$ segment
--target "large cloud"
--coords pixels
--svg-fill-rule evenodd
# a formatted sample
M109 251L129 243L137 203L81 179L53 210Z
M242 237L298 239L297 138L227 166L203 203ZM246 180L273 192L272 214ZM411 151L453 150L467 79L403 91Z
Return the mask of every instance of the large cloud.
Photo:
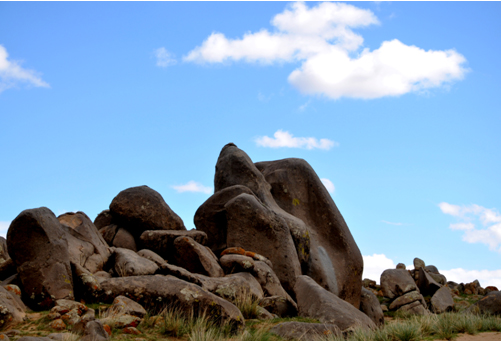
M49 84L42 80L36 71L30 70L25 69L20 66L19 62L8 60L8 54L6 48L0 45L0 93L5 90L14 87L16 87L22 84L29 85L37 87L50 87Z
M254 33L247 33L240 39L229 39L222 33L214 32L199 46L188 53L183 60L202 63L219 63L230 61L258 62L268 64L275 62L302 62L301 66L290 74L288 81L302 92L308 94L321 94L334 99L342 97L365 98L375 98L387 96L396 96L411 92L440 86L462 78L466 71L463 65L467 60L454 50L435 51L423 49L405 44L396 39L383 42L377 50L362 49L364 38L352 30L379 23L377 18L371 11L362 9L344 3L323 3L311 8L301 2L296 2L272 19L271 24L276 28L273 32L263 29Z
M501 215L495 208L489 209L475 204L459 206L443 202L438 205L443 213L455 217L457 221L448 226L453 230L457 230L464 231L463 240L469 243L482 243L487 245L490 250L496 250L501 253Z

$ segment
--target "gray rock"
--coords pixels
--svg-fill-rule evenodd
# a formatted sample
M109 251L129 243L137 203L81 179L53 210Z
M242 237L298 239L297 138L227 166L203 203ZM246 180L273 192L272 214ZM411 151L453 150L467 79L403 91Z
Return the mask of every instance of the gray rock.
M429 266L425 266L424 268L426 272L435 274L439 274L439 272L436 266L432 265L427 265Z
M420 301L415 301L413 302L408 304L401 307L396 311L400 312L404 312L415 315L428 315L429 311L424 307Z
M140 235L140 243L143 248L148 249L156 253L164 259L171 263L175 261L175 254L174 241L179 237L189 237L191 238L200 244L205 245L207 239L207 235L204 231L190 230L189 231L183 230L147 230Z
M26 307L18 296L8 291L3 287L0 286L0 328L5 330L5 328L22 322L26 315Z
M384 314L378 299L371 291L365 288L362 288L362 294L361 301L359 309L371 319L375 324L375 325L379 327L384 325Z
M224 272L218 262L216 257L209 248L205 247L189 237L185 236L179 237L174 241L174 246L176 250L175 257L175 263L191 272L205 275L211 277L220 277L224 276Z
M102 322L101 322L97 320L95 321L88 322L85 328L84 334L80 341L102 341L107 340L110 338L108 334L105 330Z
M141 276L112 278L101 283L104 295L100 298L105 302L110 302L117 296L122 295L127 296L141 305L146 309L152 309L157 308L165 303L173 304L186 313L192 312L197 316L198 312L206 312L207 316L219 316L218 322L230 324L237 328L243 328L244 319L239 309L231 303L205 290L199 286L179 279L171 276L153 275L155 276Z
M416 284L411 276L407 270L399 269L389 269L382 272L380 281L382 292L385 297L392 298L398 297L408 292L417 290Z
M284 297L280 296L271 296L269 297L265 297L259 301L259 305L267 310L271 313L283 318L288 317L293 317L297 316L298 312L297 304L293 301Z
M107 226L112 224L112 216L109 210L107 209L108 210L103 210L102 212L98 214L94 221L94 224L98 230L99 230Z
M414 257L413 264L415 269L418 270L420 268L425 268L426 266L424 261L416 257L415 259Z
M406 269L406 265L402 263L398 263L396 267L396 269L404 269L404 270Z
M140 256L133 251L128 249L116 248L114 252L115 261L114 268L115 272L121 277L131 276L150 275L154 274L158 270L158 266L153 262L147 259Z
M133 235L130 232L123 228L118 228L118 229L115 236L114 235L113 243L112 245L117 248L123 248L131 250L135 252L137 252L137 247L136 242Z
M343 331L355 328L357 326L367 329L375 329L376 325L369 317L359 310L355 308L349 303L345 301L318 285L314 280L307 276L299 276L296 281L295 290L297 300L299 316L315 318L324 323L335 324Z
M113 246L113 241L117 232L119 228L116 224L111 224L106 226L99 229L99 232L103 238L109 246Z
M471 312L483 314L497 315L501 315L501 291L492 291L478 301L469 308L467 309Z
M264 296L262 288L254 277L248 273L238 273L234 274L231 274L224 277L216 277L198 276L202 283L202 288L227 300L234 302L238 299L241 299L249 294L257 299L262 299Z
M143 318L147 313L145 309L141 305L134 301L124 296L120 295L120 296L115 297L111 306L108 308L116 314L121 315L129 315L138 317Z
M431 299L431 311L437 314L440 314L452 310L454 307L454 301L451 294L450 290L446 285L437 290Z
M421 293L426 296L429 295L429 296L433 296L438 289L440 289L441 285L434 280L423 268L419 268L419 275L418 286Z
M340 336L342 335L341 331L337 325L333 324L319 324L315 323L295 322L282 322L270 329L270 333L280 336L282 338L289 340L314 340L323 338L331 336Z
M397 310L401 307L416 301L420 301L423 306L426 306L426 303L422 295L417 291L411 291L397 298L390 304L389 309L392 310Z
M166 262L163 258L154 252L150 250L146 249L143 249L139 251L138 250L137 254L142 257L154 262L156 264L160 267L162 265Z
M446 285L447 281L447 280L445 276L441 274L437 274L429 272L428 275L434 279L435 281L441 285Z

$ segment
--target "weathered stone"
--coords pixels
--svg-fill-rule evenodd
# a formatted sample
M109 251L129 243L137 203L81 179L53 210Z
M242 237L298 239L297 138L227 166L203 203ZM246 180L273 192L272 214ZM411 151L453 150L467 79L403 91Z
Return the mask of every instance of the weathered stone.
M142 321L142 319L136 316L135 316L123 314L121 315L107 317L99 319L102 323L108 325L112 328L119 329L121 329L129 327L137 327Z
M4 333L0 333L0 340L3 341L10 341L10 338Z
M267 309L270 313L275 314L282 318L289 317L293 317L297 316L298 311L297 304L293 301L281 296L272 296L266 297L260 300L259 305Z
M241 255L245 256L246 251L243 248L239 247L231 247L223 250L220 255L221 257L228 254L228 255L233 254Z
M414 257L413 264L415 269L418 270L420 268L425 268L426 266L424 261L416 257L415 259Z
M459 285L458 283L452 281L448 281L446 284L449 288L453 290L453 289L457 289Z
M130 232L123 228L118 228L118 229L115 236L114 237L112 245L115 247L119 248L123 248L131 250L135 252L137 252L137 247L136 242L133 235Z
M363 287L368 288L375 288L376 286L376 281L366 278L362 281Z
M213 277L220 277L224 276L224 272L220 266L216 257L209 248L203 246L192 239L192 238L184 236L185 237L178 237L174 242L174 246L176 249L175 263L193 273L197 273Z
M186 230L181 218L171 210L160 194L147 186L140 186L126 189L120 192L113 200L110 205L110 212L113 217L113 221L118 225L125 228L135 236L140 236L145 230Z
M277 316L275 316L268 311L268 310L263 307L259 306L257 306L257 319L260 320L269 320L274 318Z
M433 296L438 289L440 289L441 285L434 280L428 273L424 271L424 268L420 268L419 271L419 277L418 286L421 293L426 296Z
M26 307L18 296L8 291L4 288L0 286L0 329L4 329L9 326L22 322L26 315Z
M16 274L17 274L17 268L14 262L11 258L10 258L0 264L0 280L4 280Z
M204 231L191 230L187 231L183 230L179 231L175 230L159 230L155 231L151 230L147 230L140 235L140 244L143 248L151 250L156 253L164 259L171 263L175 261L175 254L174 241L179 237L190 237L198 243L204 245L207 240L207 235Z
M146 311L141 305L134 301L124 296L120 295L115 298L112 304L109 309L115 314L122 315L130 315L142 318L146 315Z
M89 297L93 297L101 290L100 283L99 279L95 276L89 271L81 266L77 264L72 263L73 277L74 283L75 298L80 300L82 299L86 299Z
M446 285L447 281L445 276L441 274L431 273L433 272L428 272L427 274L432 278L439 284L442 285Z
M9 259L10 259L10 257L8 253L7 241L6 240L4 237L0 236L0 263L1 263Z
M106 226L99 229L99 232L103 238L109 246L113 246L113 241L117 232L119 228L116 224L111 224Z
M305 224L305 231L291 229L299 256L308 250L304 250L298 245L307 243L300 240L299 235L307 232L309 239L309 258L301 262L303 269L303 274L308 275L323 287L327 289L358 308L361 296L363 261L360 251L346 223L329 193L311 166L305 160L292 158L275 161L256 163L256 167L262 172L266 180L272 187L271 192L276 203L286 212L297 218ZM277 273L278 265L270 258ZM294 220L288 225L297 225Z
M415 301L413 302L408 304L401 307L396 311L400 312L404 312L415 315L425 315L429 314L429 312L423 304L419 301Z
M201 280L202 275L194 274L183 268L172 264L164 263L158 269L155 274L162 275L170 275L178 278L185 281L201 286L203 286L202 278Z
M299 322L282 322L270 329L270 333L280 336L282 338L289 340L314 340L332 336L340 336L342 335L341 331L337 325L333 324L323 324Z
M242 315L238 308L229 302L201 288L201 287L170 276L155 275L153 276L138 276L130 277L112 278L101 283L104 293L101 299L105 302L110 301L115 297L121 295L127 296L140 304L147 309L152 309L156 307L163 306L162 303L171 303L187 313L192 312L196 315L199 312L205 311L208 317L224 323L228 323L233 325L238 328L243 327L244 320Z
M68 251L68 243L67 234L55 216L48 208L43 208L25 210L18 215L11 224L7 234L7 242L10 255L16 265L19 277L22 283L22 288L26 295L26 303L33 309L46 309L52 307L54 299L68 298L73 299L72 275L70 263L70 255Z
M62 319L56 319L49 323L49 327L52 329L57 330L62 330L66 329L66 325Z
M114 270L120 277L133 276L148 275L152 275L157 271L158 267L155 263L147 259L140 256L132 250L120 248L116 248L114 252L115 261Z
M489 292L495 291L499 291L497 287L493 286L489 286L485 288L485 292L486 296Z
M359 309L365 314L373 321L375 325L379 327L384 325L384 314L378 299L371 291L363 287L361 296L360 307Z
M54 341L50 338L46 337L38 337L24 336L16 340L19 341ZM96 341L98 341L97 339Z
M389 309L392 310L397 310L401 307L416 301L420 301L423 306L426 306L426 303L422 295L417 291L411 291L397 298L390 304Z
M202 288L227 300L234 302L239 299L241 299L248 295L250 295L259 300L264 297L263 290L255 278L250 273L238 273L220 277L214 277L198 276L202 282Z
M450 289L446 285L437 290L431 299L431 311L437 314L440 314L452 310L454 306L454 301L452 297Z
M406 269L406 265L402 263L398 263L396 267L396 269L404 269L404 270Z
M143 334L137 328L133 327L126 327L122 330L124 334L138 335Z
M343 331L355 328L356 326L368 329L373 329L377 327L369 317L359 310L355 308L349 303L341 299L332 293L323 288L308 276L299 276L294 287L297 300L299 316L315 318L324 323L329 323L337 325Z
M497 315L501 315L501 291L492 291L478 301L469 308L470 311L475 313L486 314Z
M136 253L140 256L152 261L159 266L160 266L166 262L163 258L154 252L150 250L146 249L143 249L139 251Z
M102 212L98 214L94 221L94 224L98 230L99 230L107 226L112 224L112 216L109 210L103 210Z
M424 267L425 271L429 273L438 274L440 274L436 266L432 265L428 265Z
M410 275L408 271L401 269L389 269L384 271L381 275L380 284L381 282L381 288L385 297L392 298L398 297L408 292L412 291L417 290L416 284Z
M110 337L108 333L106 332L105 327L101 321L98 320L94 321L88 322L85 328L84 335L80 340L81 341L101 341L108 340Z
M466 290L470 290L471 294L477 295L478 293L478 289L480 288L480 284L478 280L473 281L464 285L465 289L464 289L466 293Z

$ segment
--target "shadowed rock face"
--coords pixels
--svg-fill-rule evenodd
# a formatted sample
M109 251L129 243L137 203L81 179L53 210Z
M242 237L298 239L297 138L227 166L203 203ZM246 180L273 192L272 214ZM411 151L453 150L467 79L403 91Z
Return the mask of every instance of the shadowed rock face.
M308 228L310 240L310 257L305 267L303 264L303 274L308 275L326 289L358 307L360 300L360 290L362 283L363 260L359 249L346 223L330 195L313 169L305 160L292 158L282 160L256 163L256 167L262 172L266 180L272 187L271 192L275 201L282 209L303 221Z
M10 225L7 235L7 244L10 255L17 267L18 273L22 283L23 291L27 295L25 302L33 309L50 308L55 300L64 298L69 299L74 299L70 256L68 250L67 234L53 213L47 208L43 207L36 209L29 209L20 213Z

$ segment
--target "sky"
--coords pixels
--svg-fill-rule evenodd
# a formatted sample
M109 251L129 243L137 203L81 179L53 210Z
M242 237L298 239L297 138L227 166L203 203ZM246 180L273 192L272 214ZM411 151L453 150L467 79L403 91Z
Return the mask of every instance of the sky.
M411 270L414 256L436 266L449 280L466 283L478 279L482 286L501 286L501 135L500 56L501 2L361 2L339 3L306 2L0 2L0 235L5 236L11 221L23 210L45 206L57 214L82 210L93 220L122 189L145 184L158 192L191 230L196 209L212 195L215 166L221 147L232 141L256 162L292 157L305 159L316 171L344 217L364 258L364 276L378 281L382 271L403 262Z

